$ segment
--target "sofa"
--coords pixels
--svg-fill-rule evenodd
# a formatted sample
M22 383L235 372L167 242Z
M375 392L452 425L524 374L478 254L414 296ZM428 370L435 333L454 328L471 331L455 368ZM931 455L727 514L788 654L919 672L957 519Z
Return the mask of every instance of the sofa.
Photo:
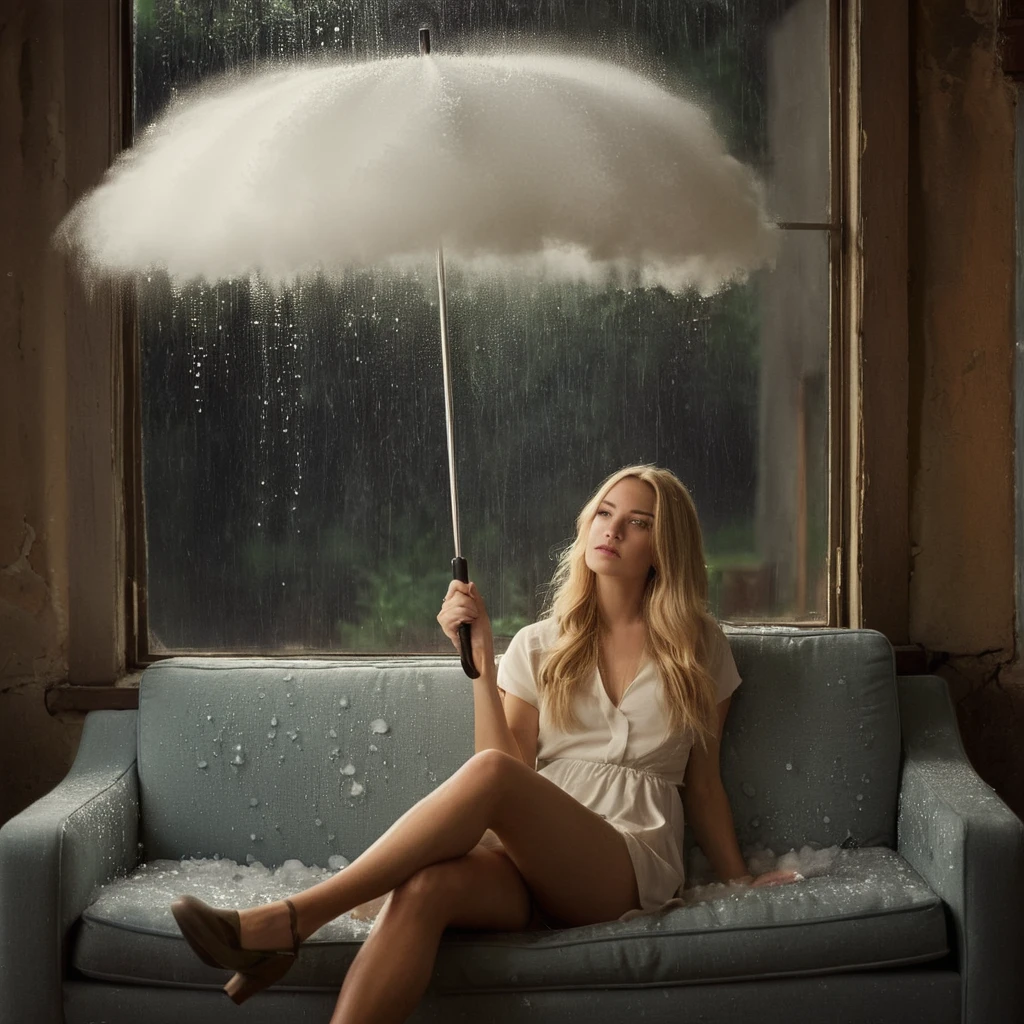
M896 676L892 646L875 630L725 626L741 676L723 738L720 764L742 850L828 855L831 870L781 886L703 885L701 898L621 921L561 930L445 931L430 985L412 1020L419 1022L677 1022L791 1021L1006 1024L1024 1020L1024 825L973 770L963 751L946 682L935 676ZM235 1020L326 1024L361 937L354 922L311 935L286 978L235 1008L220 990L232 972L207 967L186 945L166 907L178 866L224 864L233 877L295 863L338 871L473 753L472 685L455 658L327 659L174 658L154 663L140 677L138 710L89 712L72 768L58 786L0 828L0 1024L170 1024ZM162 895L146 897L137 874L161 863ZM685 858L694 871L707 864L687 832Z

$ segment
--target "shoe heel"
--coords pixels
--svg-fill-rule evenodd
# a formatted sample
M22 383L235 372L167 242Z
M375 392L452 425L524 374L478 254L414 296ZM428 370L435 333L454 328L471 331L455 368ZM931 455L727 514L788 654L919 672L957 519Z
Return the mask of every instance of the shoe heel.
M244 1003L248 998L281 978L290 968L296 960L295 955L278 953L246 970L236 972L224 987L226 994L238 1005Z

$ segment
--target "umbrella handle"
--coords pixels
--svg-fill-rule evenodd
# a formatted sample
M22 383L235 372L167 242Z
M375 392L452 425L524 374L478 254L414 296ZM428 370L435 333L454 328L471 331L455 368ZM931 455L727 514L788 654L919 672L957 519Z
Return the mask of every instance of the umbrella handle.
M459 627L460 652L462 667L467 676L472 679L478 678L480 674L473 661L471 643L471 628L469 623L462 623ZM466 560L459 555L452 560L453 579L468 584L468 566Z

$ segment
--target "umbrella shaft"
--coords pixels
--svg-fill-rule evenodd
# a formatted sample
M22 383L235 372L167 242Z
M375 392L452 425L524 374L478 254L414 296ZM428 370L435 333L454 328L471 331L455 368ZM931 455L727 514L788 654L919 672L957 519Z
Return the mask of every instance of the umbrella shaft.
M447 311L445 267L443 247L439 245L437 251L437 270L444 388L451 503L455 556L461 558L461 544L459 524L454 441L454 429Z

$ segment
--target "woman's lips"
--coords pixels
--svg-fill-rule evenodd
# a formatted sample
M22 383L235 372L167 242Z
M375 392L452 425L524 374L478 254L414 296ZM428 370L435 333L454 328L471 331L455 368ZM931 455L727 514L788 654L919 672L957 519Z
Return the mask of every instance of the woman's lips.
M613 550L603 546L599 546L595 549L599 552L603 553L612 557L619 557L618 553Z

